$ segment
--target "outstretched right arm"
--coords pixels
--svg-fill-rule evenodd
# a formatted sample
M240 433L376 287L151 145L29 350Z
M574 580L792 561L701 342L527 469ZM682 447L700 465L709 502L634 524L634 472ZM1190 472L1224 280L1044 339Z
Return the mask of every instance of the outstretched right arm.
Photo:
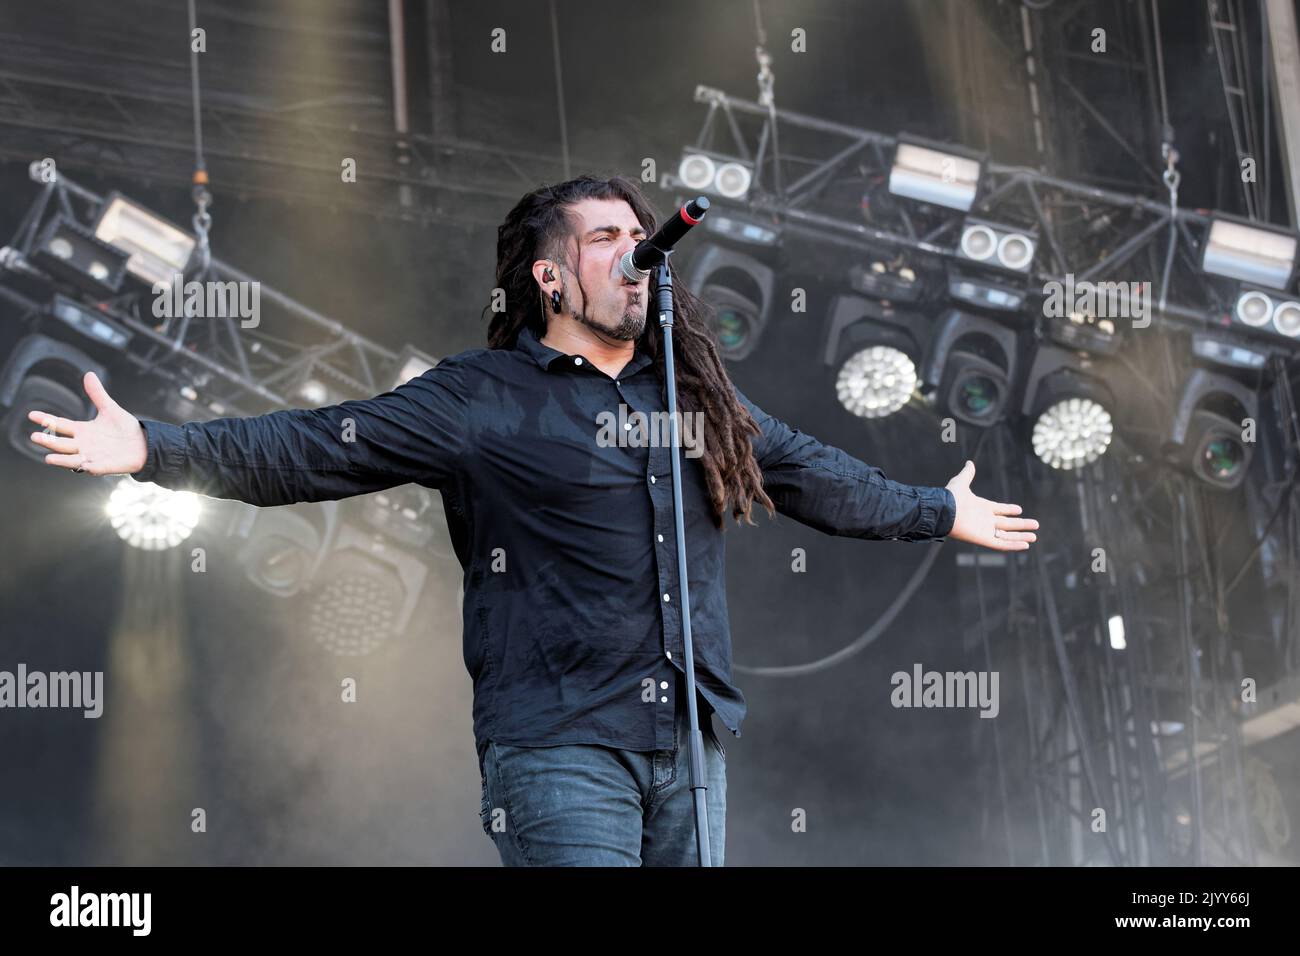
M100 411L96 420L73 422L33 411L29 416L40 425L53 419L55 429L69 438L35 433L32 440L62 454L46 455L46 462L75 468L79 463L92 474L126 473L141 481L264 506L345 498L411 482L437 488L457 472L468 437L466 393L459 364L452 358L394 389L370 399L352 400L321 408L280 410L259 416L174 424L134 418L111 399L90 372L85 387Z

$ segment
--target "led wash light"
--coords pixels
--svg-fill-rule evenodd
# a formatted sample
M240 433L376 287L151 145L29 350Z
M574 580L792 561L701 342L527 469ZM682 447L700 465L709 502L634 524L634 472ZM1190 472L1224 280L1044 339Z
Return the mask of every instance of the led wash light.
M169 490L150 482L139 482L127 476L118 482L107 502L106 511L110 523L119 536L129 545L146 550L164 550L175 546L188 538L197 525L201 510L198 496L191 492Z
M865 418L880 418L894 413L904 406L917 386L916 368L912 360L905 352L889 346L875 345L854 353L842 366L837 378L836 390L840 403L854 415Z
M1071 470L1092 462L1101 456L1109 446L1113 430L1111 415L1101 404L1089 398L1071 397L1058 402L1045 409L1034 424L1031 441L1035 454L1050 467L1063 470Z

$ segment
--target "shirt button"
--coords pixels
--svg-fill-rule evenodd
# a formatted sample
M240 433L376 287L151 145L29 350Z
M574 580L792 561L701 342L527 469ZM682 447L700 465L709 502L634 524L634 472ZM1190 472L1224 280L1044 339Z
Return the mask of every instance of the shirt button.
M669 660L673 659L672 658L672 656L671 652L666 652L666 655Z
M667 696L661 696L661 702L665 703L669 701Z
M667 689L669 684L665 681L661 681L661 689Z
M625 422L625 430L630 430L632 426L630 422Z
M658 534L657 537L658 542L663 543L664 539L662 534Z
M653 485L656 481L656 476L652 475L650 477L650 481Z
M670 602L670 596L668 593L664 593L666 594L663 594L663 598L664 602Z
M574 357L574 364L579 366L583 364L583 359L580 357Z

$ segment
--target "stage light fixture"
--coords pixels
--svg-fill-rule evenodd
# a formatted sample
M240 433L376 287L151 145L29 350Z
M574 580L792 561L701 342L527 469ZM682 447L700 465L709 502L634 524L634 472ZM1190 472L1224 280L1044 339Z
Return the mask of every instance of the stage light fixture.
M1114 354L1123 342L1120 329L1112 318L1098 318L1091 312L1077 309L1064 316L1048 316L1045 329L1050 339L1066 347L1104 355Z
M202 510L198 495L192 492L171 490L150 482L140 482L128 476L117 481L106 505L106 514L111 525L120 538L131 546L147 550L162 550L174 547L189 537L198 523Z
M866 265L856 264L849 269L849 284L855 290L869 296L894 302L907 303L915 302L924 296L925 286L912 267L901 261L896 263L875 260Z
M99 309L87 306L60 294L55 294L49 308L50 316L93 341L117 351L124 351L134 336L132 331L114 320Z
M677 178L679 184L694 192L706 192L734 201L741 201L747 198L753 179L753 165L734 157L692 149L684 152L679 163Z
M329 544L329 551L309 586L309 630L315 640L332 653L345 656L360 656L368 654L402 633L409 624L428 575L428 566L406 549L399 547L373 530L345 521L336 526Z
M278 597L289 597L297 593L309 583L322 557L322 533L306 515L304 508L250 509L237 527L238 536L246 539L237 552L236 563L244 568L247 578L258 587ZM336 505L330 503L322 509L327 516Z
M712 213L702 221L707 230L727 239L759 246L774 246L779 243L781 234L777 227L747 219L728 211L717 211Z
M1211 223L1202 252L1201 267L1204 272L1265 286L1274 289L1286 289L1294 272L1298 239L1294 233L1247 223L1219 215Z
M97 238L128 254L126 269L134 277L151 286L155 283L171 283L173 274L184 273L196 245L195 238L164 218L135 203L115 191L105 201L92 231Z
M955 310L949 310L936 321L921 375L922 383L935 388L936 410L941 417L949 416L975 426L986 427L1002 419L1017 369L1017 337L1014 331L992 319Z
M1252 349L1236 343L1197 332L1193 333L1192 348L1194 355L1204 360L1224 366L1247 369L1259 369L1263 367L1267 357L1265 352Z
M1291 339L1300 338L1300 301L1288 297L1289 293L1283 293L1272 290L1242 286L1233 309L1233 316L1238 322L1249 327L1279 334Z
M1002 312L1019 311L1025 303L1026 295L1025 290L1010 285L964 274L956 270L950 270L948 278L948 292L950 298L982 308Z
M1228 491L1238 488L1245 479L1253 455L1254 443L1244 440L1245 419L1258 420L1258 399L1254 391L1230 376L1204 368L1196 368L1190 373L1181 393L1170 435L1170 449L1177 464L1214 489Z
M859 350L848 358L841 367L836 379L836 393L841 404L852 414L865 418L882 418L902 409L917 388L916 368L911 358L906 352L891 346L879 344Z
M119 291L127 266L127 256L119 250L97 238L90 230L73 220L60 214L50 219L38 237L30 257L31 263L52 277L66 281L82 292L95 297L111 295Z
M1034 423L1031 440L1034 452L1044 463L1055 469L1068 470L1078 468L1099 458L1107 449L1112 438L1113 424L1109 411L1094 399L1083 397L1068 397L1045 408Z
M977 158L954 151L949 147L941 149L914 139L899 139L889 177L889 191L895 195L967 212L975 201L981 176L981 163Z
M1026 273L1032 265L1037 246L1036 238L1025 231L977 219L966 219L957 250L960 257L980 265L1012 272Z
M1077 469L1100 458L1110 446L1114 433L1113 409L1116 400L1109 386L1093 372L1091 360L1085 355L1041 342L1035 353L1026 379L1021 414L1030 425L1030 442L1037 457L1051 468L1062 470Z
M688 153L683 155L679 163L678 172L678 178L682 185L693 191L706 191L711 189L716 175L716 165L708 155L695 153Z
M691 285L697 289L699 298L714 309L711 326L716 336L720 353L727 360L741 360L747 357L758 344L766 323L775 285L773 269L749 255L711 243L697 251L691 261L690 270Z

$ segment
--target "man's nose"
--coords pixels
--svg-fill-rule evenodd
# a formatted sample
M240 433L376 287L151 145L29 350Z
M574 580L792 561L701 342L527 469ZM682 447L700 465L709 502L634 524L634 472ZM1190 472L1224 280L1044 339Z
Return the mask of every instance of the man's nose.
M628 236L621 240L617 249L617 257L620 259L628 252L635 248L639 241L638 239Z

